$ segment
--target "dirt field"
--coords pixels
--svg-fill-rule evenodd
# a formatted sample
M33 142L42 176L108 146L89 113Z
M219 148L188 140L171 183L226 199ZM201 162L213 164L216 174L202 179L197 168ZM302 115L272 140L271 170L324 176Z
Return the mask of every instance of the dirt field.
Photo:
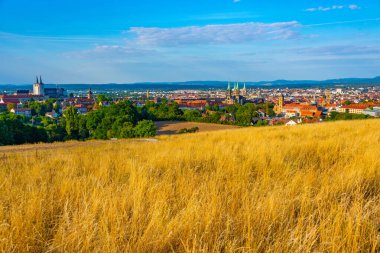
M180 129L187 128L198 127L200 132L211 131L223 130L239 128L237 126L227 125L216 124L204 123L191 122L171 121L162 121L160 122L156 122L157 128L158 128L157 135L170 135L177 134L177 133Z

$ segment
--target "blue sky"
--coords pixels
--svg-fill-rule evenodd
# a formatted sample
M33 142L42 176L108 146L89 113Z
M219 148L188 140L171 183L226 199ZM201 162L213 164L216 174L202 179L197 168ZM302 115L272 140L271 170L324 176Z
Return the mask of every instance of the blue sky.
M225 80L255 81L281 79L322 79L346 77L371 77L380 75L380 0L347 1L343 0L266 1L250 0L163 0L157 1L149 0L80 0L0 0L0 83L31 83L36 75L42 75L48 83L105 83L112 82L123 83L147 81Z

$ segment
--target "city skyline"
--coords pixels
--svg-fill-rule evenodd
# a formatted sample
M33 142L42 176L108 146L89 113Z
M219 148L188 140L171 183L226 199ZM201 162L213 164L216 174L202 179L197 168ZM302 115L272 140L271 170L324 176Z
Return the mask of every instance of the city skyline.
M0 5L0 54L5 61L0 61L0 83L28 83L33 75L40 74L53 83L101 83L166 82L194 80L239 80L256 81L281 79L300 80L323 80L333 78L379 76L380 62L380 14L380 2L375 0L357 1L309 1L300 3L296 1L281 2L277 1L224 0L217 3L207 0L201 3L181 1L175 3L167 0L154 3L144 0L137 3L132 1L91 1L52 3L46 0L30 2L25 0L17 1L1 0Z

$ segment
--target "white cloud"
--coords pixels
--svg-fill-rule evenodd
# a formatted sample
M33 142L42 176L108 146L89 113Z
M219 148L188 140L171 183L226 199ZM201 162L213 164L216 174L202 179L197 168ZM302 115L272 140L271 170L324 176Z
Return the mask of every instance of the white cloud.
M355 4L351 4L351 6L350 4L348 8L352 10L356 10L361 8L359 6Z
M321 6L313 8L309 8L305 10L308 12L325 11L337 10L348 9L346 8L353 10L360 9L360 7L359 6L355 4L353 4L346 6L342 5L338 5L328 6L327 7Z
M240 0L233 0L234 3L238 3L242 1Z
M157 54L156 50L142 48L140 47L135 47L127 45L126 46L118 45L96 45L93 49L78 51L67 52L63 55L69 58L113 58L117 59L121 58L125 59L126 58L135 58L151 56Z
M191 26L176 28L156 28L134 27L125 32L135 36L135 41L140 44L151 45L169 46L199 44L230 44L247 43L256 41L277 40L285 40L299 37L297 30L301 25L296 21L289 22L267 23L257 23L253 22L232 24L218 25L195 26Z

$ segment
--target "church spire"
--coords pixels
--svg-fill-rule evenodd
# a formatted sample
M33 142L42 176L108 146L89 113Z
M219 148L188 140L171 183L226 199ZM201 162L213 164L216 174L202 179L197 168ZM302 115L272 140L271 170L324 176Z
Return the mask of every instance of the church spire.
M228 85L227 90L230 90L231 89L230 84L230 82L228 82Z
M38 84L39 83L38 76L36 76L36 84Z
M244 91L246 88L246 83L244 81Z
M39 83L42 84L43 84L41 76L40 75L40 79Z
M236 87L237 90L239 90L239 82L237 82Z

